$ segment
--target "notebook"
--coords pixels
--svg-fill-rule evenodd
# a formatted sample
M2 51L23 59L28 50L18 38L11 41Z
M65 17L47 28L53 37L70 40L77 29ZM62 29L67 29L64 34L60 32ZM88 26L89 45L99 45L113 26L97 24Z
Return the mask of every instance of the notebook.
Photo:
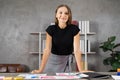
M94 72L86 72L88 73L83 73L89 75L90 78L100 78L107 79L111 77L111 75L98 73Z

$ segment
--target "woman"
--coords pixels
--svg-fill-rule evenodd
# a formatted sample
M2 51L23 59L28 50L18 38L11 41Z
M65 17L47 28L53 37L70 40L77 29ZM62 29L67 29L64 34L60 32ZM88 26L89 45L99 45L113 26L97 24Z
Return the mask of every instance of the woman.
M71 71L69 63L70 63L70 56L71 56L73 52L77 63L78 69L81 73L82 71L81 63L81 59L80 42L79 44L80 38L79 30L78 26L76 26L72 24L71 25L72 18L72 14L70 8L66 5L61 5L59 6L58 6L55 12L55 25L50 25L46 30L46 48L44 50L42 59L41 63L40 68L39 70L33 70L32 73L36 73L49 72L67 72Z

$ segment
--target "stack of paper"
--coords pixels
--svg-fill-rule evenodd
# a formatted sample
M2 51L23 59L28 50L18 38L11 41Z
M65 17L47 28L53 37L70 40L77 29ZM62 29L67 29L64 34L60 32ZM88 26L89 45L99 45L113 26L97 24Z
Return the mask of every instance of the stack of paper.
M111 75L113 79L118 80L120 80L120 76L116 75Z

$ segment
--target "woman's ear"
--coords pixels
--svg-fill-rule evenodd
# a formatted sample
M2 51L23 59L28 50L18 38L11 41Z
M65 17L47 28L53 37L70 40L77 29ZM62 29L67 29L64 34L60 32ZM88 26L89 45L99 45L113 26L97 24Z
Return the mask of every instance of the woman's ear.
M57 20L57 15L55 15L55 16Z

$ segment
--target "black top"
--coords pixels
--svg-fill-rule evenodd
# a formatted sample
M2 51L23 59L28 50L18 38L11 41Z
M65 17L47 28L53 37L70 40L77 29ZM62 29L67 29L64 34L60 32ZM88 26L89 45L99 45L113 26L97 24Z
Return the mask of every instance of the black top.
M73 50L73 44L74 36L81 30L77 27L79 26L74 25L70 24L72 25L69 25L63 29L62 29L57 25L52 25L48 26L48 29L47 27L46 31L52 38L52 48L51 52L54 54L59 55L67 55L72 54Z

